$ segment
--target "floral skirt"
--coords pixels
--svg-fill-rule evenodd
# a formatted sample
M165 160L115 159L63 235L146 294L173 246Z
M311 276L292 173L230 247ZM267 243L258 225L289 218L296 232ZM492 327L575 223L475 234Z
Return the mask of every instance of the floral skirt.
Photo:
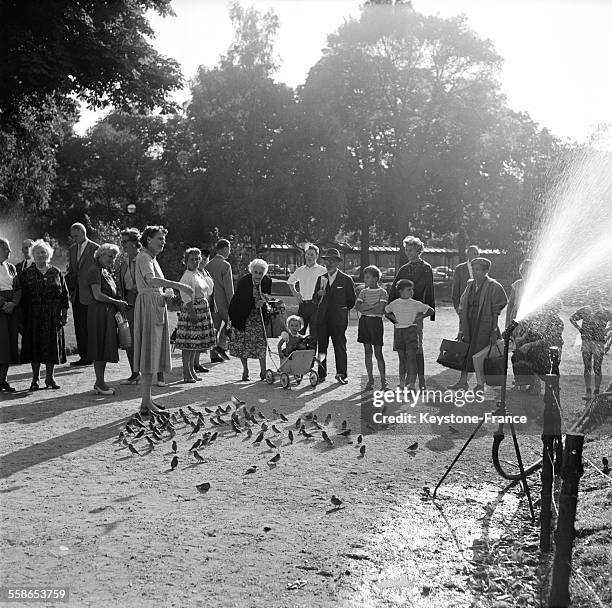
M232 338L229 344L229 351L232 356L245 359L252 358L260 359L266 357L267 343L265 335L260 312L258 309L253 309L247 318L245 325L245 331L240 331L234 327L232 330Z
M208 350L216 345L216 332L213 323L207 299L201 298L193 300L193 307L197 318L194 322L190 318L186 308L182 308L178 315L178 323L175 346L180 349L185 350L194 350L203 351Z

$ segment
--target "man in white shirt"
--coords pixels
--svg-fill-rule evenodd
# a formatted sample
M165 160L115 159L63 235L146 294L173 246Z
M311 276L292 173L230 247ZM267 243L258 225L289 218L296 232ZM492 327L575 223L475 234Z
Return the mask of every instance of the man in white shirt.
M310 244L306 246L304 255L306 263L295 270L288 279L288 284L299 305L297 315L303 319L303 326L299 333L305 335L309 326L313 330L315 323L315 318L317 306L313 298L316 283L318 278L326 273L326 268L317 263L319 252L319 248L314 245ZM294 287L298 283L299 291Z

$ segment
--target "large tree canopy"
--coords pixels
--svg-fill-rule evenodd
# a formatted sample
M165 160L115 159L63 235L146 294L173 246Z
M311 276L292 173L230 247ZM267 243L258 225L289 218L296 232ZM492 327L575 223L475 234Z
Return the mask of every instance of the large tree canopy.
M180 71L176 62L160 55L146 39L154 34L146 18L146 11L153 10L163 15L171 13L170 0L114 0L110 2L95 0L56 0L49 2L34 0L2 0L0 6L0 111L5 117L17 112L26 99L29 106L38 105L49 95L77 96L92 107L102 107L108 105L127 110L138 109L169 108L168 93L180 86Z

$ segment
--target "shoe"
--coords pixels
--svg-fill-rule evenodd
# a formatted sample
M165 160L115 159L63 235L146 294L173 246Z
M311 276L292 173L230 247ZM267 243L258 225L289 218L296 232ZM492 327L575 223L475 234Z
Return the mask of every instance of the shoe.
M0 383L0 390L11 393L14 392L15 392L16 389L10 385L6 381L2 383Z
M385 391L389 390L389 386L387 382L383 382L382 384L381 382L381 390Z
M196 379L188 378L183 378L183 383L196 383L197 381Z
M96 385L94 385L94 391L99 395L103 395L107 396L111 395L115 395L115 389L111 387L108 389L104 390L99 387Z
M157 380L156 382L156 386L159 387L165 387L169 385L164 381L158 380Z
M225 361L229 361L231 359L230 358L226 351L220 347L217 347L215 350L218 355L222 357Z
M469 387L467 382L462 382L460 381L456 383L447 387L448 390L467 390Z
M218 354L212 354L211 352L211 359L210 357L211 363L221 363L225 362L225 359Z
M79 361L74 361L69 364L71 366L87 366L92 364L92 361L81 359L77 360Z
M39 390L39 386L38 381L32 381L32 382L28 390L29 392L33 392Z
M348 384L348 380L347 380L346 376L339 374L337 375L336 376L336 380L340 383L344 385Z
M249 375L243 373L241 380L241 381L245 382L250 380Z
M121 381L119 385L138 385L140 382L140 374L136 374L131 376L127 379Z
M194 371L198 372L199 373L206 373L210 371L209 369L200 365L196 365L195 367L194 365Z
M48 380L46 378L45 383L46 388L54 389L55 390L60 389L60 386L56 383L54 379Z
M265 381L266 379L266 372L261 372L259 376L260 376L260 381Z

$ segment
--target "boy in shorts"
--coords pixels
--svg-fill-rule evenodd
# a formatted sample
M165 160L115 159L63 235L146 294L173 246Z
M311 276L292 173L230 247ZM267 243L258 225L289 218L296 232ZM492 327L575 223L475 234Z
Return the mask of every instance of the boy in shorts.
M358 342L364 344L365 365L368 377L368 381L365 387L366 391L373 390L374 384L372 355L374 351L381 380L381 390L387 390L388 386L386 382L386 366L382 351L383 341L383 322L382 318L388 299L387 291L379 285L381 270L375 266L369 266L364 269L365 287L360 292L356 301L355 309L360 313L358 329Z
M434 310L428 305L413 299L414 283L407 279L401 279L396 286L400 297L385 307L386 317L394 323L394 339L393 350L398 353L399 365L399 388L404 389L407 383L410 390L414 389L417 372L416 354L419 347L418 334L416 323L423 318L434 314Z

